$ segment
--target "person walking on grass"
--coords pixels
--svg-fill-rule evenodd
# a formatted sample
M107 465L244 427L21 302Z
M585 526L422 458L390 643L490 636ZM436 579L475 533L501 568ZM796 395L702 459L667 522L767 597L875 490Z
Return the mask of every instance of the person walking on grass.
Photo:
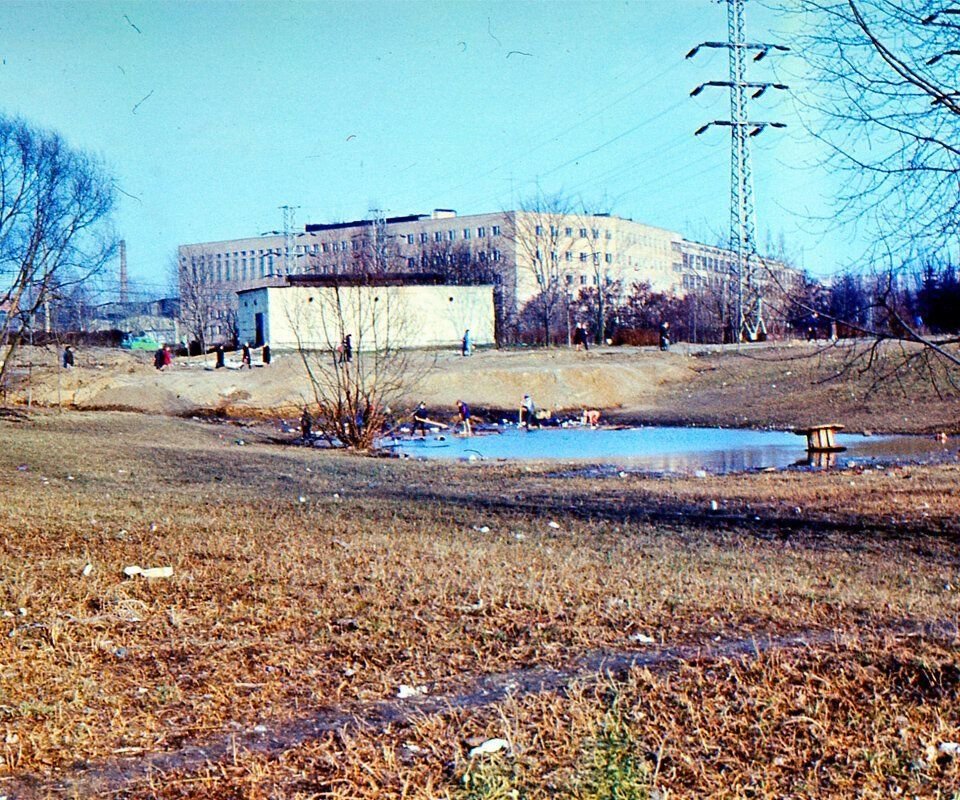
M472 355L472 337L469 329L466 329L462 339L462 356L466 357Z
M250 369L252 369L252 363L251 349L248 342L244 342L242 348L241 369L245 366Z
M63 368L68 370L73 368L75 362L73 348L67 344L63 352L62 361Z
M578 322L573 335L573 340L576 350L579 351L582 347L585 351L589 351L588 337L586 328L583 324Z
M224 348L222 344L218 344L216 347L215 354L216 361L215 362L215 369L220 369L225 367L225 353Z
M472 436L471 413L469 407L465 402L458 400L456 404L460 421L462 425L462 431L464 436Z
M670 346L669 330L670 326L669 321L663 321L660 326L659 331L659 347L661 351L668 351Z

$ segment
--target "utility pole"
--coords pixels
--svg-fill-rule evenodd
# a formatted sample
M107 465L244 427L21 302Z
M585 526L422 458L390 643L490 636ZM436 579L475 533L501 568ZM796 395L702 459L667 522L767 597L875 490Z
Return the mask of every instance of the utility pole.
M296 270L295 266L296 262L294 238L295 213L301 206L283 205L279 207L283 213L284 249L284 273L288 275L294 273Z
M125 240L121 239L119 243L119 255L120 259L119 278L119 300L120 304L127 304L129 296L126 247Z
M702 48L725 48L729 55L729 79L725 81L709 81L696 87L689 95L697 96L707 87L726 87L730 93L730 119L708 122L694 133L700 135L713 125L731 128L730 222L730 244L736 254L737 306L735 314L738 321L737 341L755 341L765 337L766 329L763 317L764 276L756 246L755 210L749 139L760 134L767 127L784 128L784 122L750 121L748 113L748 90L752 90L750 97L756 100L769 89L787 90L787 85L767 82L751 82L746 80L746 56L749 51L757 51L752 60L759 61L771 51L789 51L784 45L746 42L744 31L744 9L746 0L725 0L727 4L728 40L724 42L703 42L687 53L686 58L691 58Z

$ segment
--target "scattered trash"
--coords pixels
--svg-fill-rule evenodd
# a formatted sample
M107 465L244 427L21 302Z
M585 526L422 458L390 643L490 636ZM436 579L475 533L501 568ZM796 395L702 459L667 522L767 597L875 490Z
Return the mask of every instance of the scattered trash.
M520 532L514 532L513 537L518 541L524 541L526 537L524 533Z
M405 699L428 693L427 692L426 687L422 686L417 687L401 684L398 689L397 697L400 699Z
M29 468L27 464L21 464L16 467L17 471L28 471Z
M705 478L707 477L707 473L705 470L699 469L695 471L694 476L698 478Z
M133 577L137 575L146 578L168 578L173 576L173 568L169 566L161 567L145 568L135 565L131 565L123 568L123 573L128 577Z
M490 532L490 528L486 525L480 526L473 526L473 530L478 531L476 532L486 533Z
M719 510L719 504L717 500L711 500L710 503L710 511L715 512Z
M472 748L469 752L469 758L473 758L480 755L493 754L503 750L510 751L510 745L508 741L502 738L491 738Z
M264 734L268 732L268 728L264 725L261 724L254 726L253 731L254 733Z
M128 648L124 647L117 647L113 652L113 654L116 658L121 659L126 658L129 653Z
M656 640L652 637L643 633L636 633L629 637L630 641L643 644L651 644L656 643Z
M301 494L298 498L298 502L302 504L307 502L306 501L306 497L302 495Z
M556 522L552 520L548 522L548 527L552 528L553 529L560 529L561 525Z
M458 610L466 612L473 612L478 611L482 609L484 605L483 599L481 597L475 604L467 605L462 605L458 606Z
M145 578L168 578L173 576L173 568L169 566L164 567L159 567L143 569L140 574Z
M93 564L87 563L82 571L82 575L85 577L89 576L93 570Z
M939 752L950 755L960 755L960 742L946 741L948 742L941 742L938 747Z
M625 471L619 471L618 476L622 479L628 477L628 473Z
M334 493L333 495L333 499L338 500L340 499L340 494L338 493Z
M238 439L234 441L237 446L245 446L246 442L242 439Z
M26 608L22 607L21 606L18 610L20 616L26 616L28 612Z
M67 475L66 480L71 481L75 481L74 476L70 475Z

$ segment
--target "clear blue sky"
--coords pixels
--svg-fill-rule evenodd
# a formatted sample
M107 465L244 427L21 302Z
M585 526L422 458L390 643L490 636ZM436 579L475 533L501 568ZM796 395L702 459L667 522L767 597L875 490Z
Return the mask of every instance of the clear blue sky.
M282 228L280 204L298 205L296 224L362 218L372 206L396 215L452 207L462 214L501 210L536 191L562 191L618 214L712 242L726 234L729 224L729 133L718 127L694 139L693 130L728 113L726 90L708 90L696 99L687 95L698 82L727 78L726 52L707 50L688 62L683 56L695 43L726 38L726 6L711 0L635 0L631 2L141 2L5 2L0 5L3 50L0 77L1 110L60 132L70 144L102 156L123 190L114 224L127 243L131 277L144 288L162 293L177 244L239 237ZM754 104L751 117L791 122L788 132L767 131L753 141L759 242L782 234L790 251L810 270L823 276L836 271L845 252L839 234L819 235L830 189L829 177L804 166L814 154L787 101L768 96ZM748 38L770 40L783 22L753 2L747 4ZM770 65L750 66L753 80L773 78Z

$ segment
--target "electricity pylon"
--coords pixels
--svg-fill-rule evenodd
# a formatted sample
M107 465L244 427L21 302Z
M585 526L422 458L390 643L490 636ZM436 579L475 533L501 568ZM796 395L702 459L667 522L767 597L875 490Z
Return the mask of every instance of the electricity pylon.
M728 42L705 42L693 48L685 57L690 59L702 48L726 48L729 55L729 79L725 81L709 81L696 87L690 94L697 97L706 87L724 87L730 90L730 119L708 122L694 133L700 135L713 125L731 128L730 235L730 243L736 255L737 303L736 316L738 320L737 341L754 341L767 335L763 316L764 276L756 246L756 230L754 196L749 141L768 127L784 128L784 122L750 121L748 114L748 89L754 100L770 89L787 90L787 86L778 83L746 81L746 56L749 51L757 51L752 60L759 61L771 51L788 51L784 45L746 42L744 32L744 8L746 0L726 0L728 15Z
M295 273L299 271L296 265L296 258L294 238L295 213L300 206L283 205L279 207L283 213L284 251L284 271L287 275Z

